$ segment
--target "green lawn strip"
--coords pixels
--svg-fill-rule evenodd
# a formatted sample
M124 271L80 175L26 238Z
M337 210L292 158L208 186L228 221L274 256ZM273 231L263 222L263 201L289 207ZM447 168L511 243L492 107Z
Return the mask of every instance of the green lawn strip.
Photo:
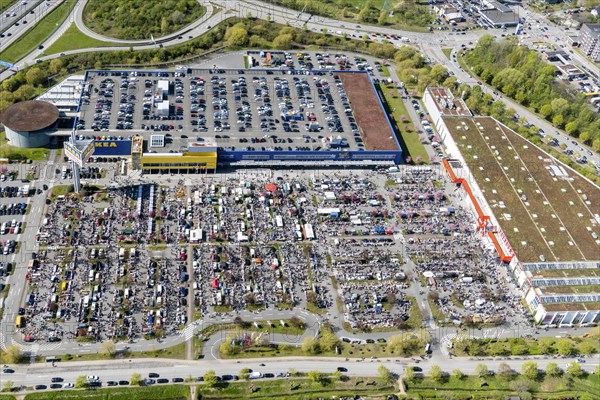
M410 155L413 161L420 157L423 163L429 163L429 157L425 148L419 139L420 134L414 130L414 123L410 118L402 99L398 94L396 88L390 85L381 85L381 93L383 93L384 99L393 115L394 119L407 151L407 156ZM391 90L394 94L389 94ZM402 116L404 116L405 120L402 120Z
M273 398L293 398L297 396L301 398L331 398L333 394L338 398L358 394L376 394L383 395L396 391L391 385L381 384L377 379L372 377L367 378L353 377L344 381L340 380L326 379L323 384L315 383L306 378L299 378L295 379L242 382L223 383L213 389L203 385L198 385L196 391L204 399L250 398L254 399Z
M0 400L14 400L16 399L15 396L6 394L0 394Z
M73 7L77 3L73 0L67 1L62 5L56 8L22 36L14 42L0 54L0 59L9 62L14 63L19 60L32 51L40 44L46 40L65 20Z
M5 9L9 7L17 1L18 0L0 0L0 10L4 11Z
M307 302L307 310L312 313L315 314L320 314L320 315L328 313L326 308L319 308L316 303L312 302Z
M385 65L381 64L381 69L380 76L385 77L389 77L390 75L390 73L388 67Z
M600 292L600 285L575 285L571 286L546 286L541 289L544 293L567 294L573 294L592 293L596 293Z
M189 386L183 385L160 385L158 386L132 387L124 388L107 388L91 390L78 390L58 391L35 393L29 394L25 396L25 400L67 400L71 399L78 400L80 399L91 400L179 400L190 399L190 391Z
M473 77L477 78L478 76L473 72L468 64L467 64L462 55L464 50L462 51L460 50L456 52L456 59L461 67L463 68L463 70Z
M20 148L9 145L6 138L6 134L3 129L0 133L0 158L8 158L11 160L28 160L26 159L37 160L46 159L50 151L48 148Z
M444 326L446 326L451 325L447 322L446 321L447 317L446 316L438 305L435 301L429 298L427 300L431 310L432 316L437 325Z
M447 376L440 381L436 381L428 377L417 377L413 381L405 383L408 394L414 394L433 391L451 392L458 395L471 395L475 393L484 396L479 398L490 398L494 392L499 392L505 395L515 394L511 386L512 381L525 379L519 376L509 377L496 375L483 378L476 376L465 376L460 379L454 376ZM567 392L585 392L595 398L599 398L597 391L599 382L597 376L592 374L580 379L565 376L542 378L535 380L528 380L530 391L537 398L551 398ZM432 398L444 398L443 394L439 393Z
M226 359L269 357L313 356L326 357L351 358L359 358L378 357L376 358L405 356L407 354L397 354L392 350L391 352L385 343L359 344L340 343L338 347L338 354L334 351L322 351L317 354L310 354L302 351L299 341L296 346L292 344L288 345L277 345L274 347L267 345L253 346L233 355L220 354L222 358ZM422 349L420 348L408 355L414 355L421 353Z
M446 57L447 57L450 61L451 57L452 48L442 48L442 51Z
M99 353L94 353L75 355L67 354L57 357L63 361L87 361L94 360L117 359L127 359L150 358L184 359L186 358L186 343L183 342L173 346L163 349L157 349L144 352L128 352L118 353L113 356Z
M410 296L406 296L405 300L411 301L411 306L407 322L411 330L412 329L416 329L420 328L423 322L422 314L417 301L415 297Z
M45 54L56 54L72 50L91 48L113 46L120 46L120 43L115 43L107 42L92 38L81 32L75 24L72 24L59 39L46 49Z
M73 191L73 186L71 185L56 185L58 186L54 186L51 190L50 198L53 198L60 195L64 195L68 193Z

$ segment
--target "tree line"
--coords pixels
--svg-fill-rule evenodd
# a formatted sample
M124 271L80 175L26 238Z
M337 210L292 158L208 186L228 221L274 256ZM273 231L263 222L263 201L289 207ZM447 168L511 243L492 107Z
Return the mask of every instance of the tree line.
M487 84L491 85L519 103L534 110L558 128L563 129L571 136L579 139L593 148L595 152L600 152L600 119L583 94L576 92L565 82L557 78L557 71L555 67L544 61L538 53L518 44L517 40L512 38L497 40L493 35L484 35L479 39L475 48L465 54L464 59L476 74Z
M270 0L275 4L307 13L336 19L340 19L362 23L385 26L409 26L424 27L433 24L433 16L428 10L426 5L422 5L419 1L412 0L394 1L386 5L384 9L384 3L377 1L369 0L362 2L339 0Z

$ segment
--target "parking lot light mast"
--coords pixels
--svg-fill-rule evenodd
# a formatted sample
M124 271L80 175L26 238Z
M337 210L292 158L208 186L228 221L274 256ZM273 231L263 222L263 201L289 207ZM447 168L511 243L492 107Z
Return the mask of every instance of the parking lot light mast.
M75 193L79 193L81 188L80 175L80 170L79 165L75 162L71 160L70 163L72 168L73 174L73 181L74 189ZM74 148L75 146L76 140L75 129L73 129L71 133L70 141L73 146Z

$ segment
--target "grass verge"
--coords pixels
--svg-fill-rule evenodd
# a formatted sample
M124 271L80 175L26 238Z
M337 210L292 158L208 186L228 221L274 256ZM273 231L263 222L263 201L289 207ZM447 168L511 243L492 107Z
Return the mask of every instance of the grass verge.
M6 134L3 129L0 133L0 158L8 158L11 160L38 160L47 159L50 149L46 148L19 148L8 144L8 140L6 138Z
M447 317L446 316L438 305L435 301L429 298L427 299L432 315L432 317L438 326L447 326L450 324L446 322Z
M390 73L388 68L387 66L382 64L381 67L381 69L380 76L385 77L390 77Z
M96 360L119 359L155 358L180 359L186 359L186 343L183 342L169 348L152 350L144 352L126 352L118 353L114 356L98 353L83 354L77 355L67 354L57 357L63 361L85 361Z
M33 393L25 396L25 400L49 400L62 399L66 400L71 399L76 400L80 399L93 400L177 400L190 399L190 390L189 386L179 385L161 385L159 386L152 386L106 389L84 390L55 391L51 392Z
M381 93L383 93L384 99L389 109L392 113L394 120L406 148L407 156L411 157L413 161L419 160L423 163L429 163L429 157L425 148L419 138L420 134L414 130L414 123L410 118L403 101L399 95L396 88L392 85L381 85Z
M197 393L204 399L238 399L242 398L263 399L271 399L275 397L289 399L328 398L337 398L373 395L377 395L382 398L387 394L393 393L395 389L392 385L379 383L375 378L367 378L353 377L347 379L337 380L326 378L319 383L315 383L309 379L295 379L245 382L224 383L213 389L200 384L197 388Z
M119 43L111 43L92 38L86 35L79 30L75 24L72 24L59 39L46 49L45 54L55 54L78 49L103 47L112 46L119 46Z

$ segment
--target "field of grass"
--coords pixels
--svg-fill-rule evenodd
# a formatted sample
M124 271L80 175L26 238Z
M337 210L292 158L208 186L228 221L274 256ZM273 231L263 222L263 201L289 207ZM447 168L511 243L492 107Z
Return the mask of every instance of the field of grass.
M429 298L428 297L428 302L432 315L432 317L438 326L446 326L450 323L446 322L447 317L442 310L435 301Z
M190 399L190 390L189 386L179 385L162 385L158 386L153 386L107 389L83 390L78 390L58 391L35 393L29 394L25 396L25 400L76 400L80 399L93 400L185 400Z
M313 382L305 378L282 380L254 381L250 383L242 382L224 383L212 389L202 385L197 386L197 392L204 399L270 399L274 398L297 399L320 398L340 398L348 396L376 394L381 397L394 392L394 387L388 384L381 384L376 378L363 378L354 377L343 380L325 379L322 384Z
M442 51L446 57L447 57L450 61L451 57L452 48L442 48Z
M3 10L9 7L18 0L0 0L0 10Z
M327 357L346 358L393 357L406 356L406 354L399 354L394 352L394 350L388 350L387 344L383 343L361 344L351 344L343 342L338 346L339 352L337 355L334 351L322 351L317 354L309 354L302 351L299 342L298 346L290 345L279 345L275 347L263 346L253 346L245 350L232 356L221 354L221 358L247 358L270 357L312 356ZM417 352L409 355L416 355L423 350L417 350Z
M57 7L49 14L31 29L27 31L24 35L14 42L0 54L0 59L7 62L14 63L19 60L32 51L40 44L46 40L63 22L66 18L75 4L76 0L66 0L65 3Z
M425 148L419 139L419 133L414 130L414 124L411 120L402 99L397 92L393 85L381 85L381 92L384 96L384 99L393 115L394 119L393 123L397 126L405 146L404 150L404 156L410 156L413 161L420 159L426 164L429 163L429 157Z
M14 160L25 160L29 159L34 160L38 160L47 159L50 149L46 148L20 148L9 145L5 135L5 131L1 130L0 133L0 158L8 158Z
M92 38L82 33L74 23L65 32L60 38L45 50L45 54L55 54L78 49L103 47L112 46L118 46L118 43L112 43L106 42Z

